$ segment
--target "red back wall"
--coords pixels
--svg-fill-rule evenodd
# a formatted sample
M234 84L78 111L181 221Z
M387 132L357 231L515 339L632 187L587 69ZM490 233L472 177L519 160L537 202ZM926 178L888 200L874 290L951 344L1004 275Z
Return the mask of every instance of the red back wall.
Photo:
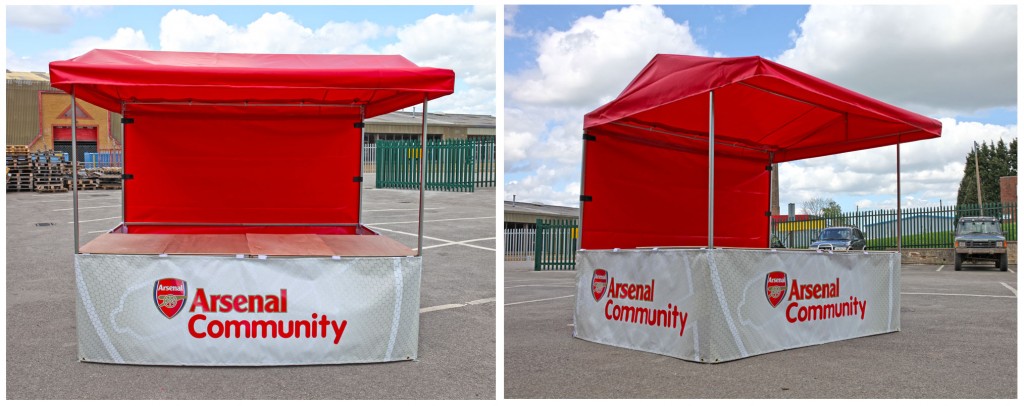
M185 108L175 111L130 112L126 115L135 121L125 127L125 173L135 177L126 181L125 194L126 222L267 223L354 223L358 222L359 184L352 179L360 174L361 131L352 125L359 120L358 109L291 108L287 113L271 108Z

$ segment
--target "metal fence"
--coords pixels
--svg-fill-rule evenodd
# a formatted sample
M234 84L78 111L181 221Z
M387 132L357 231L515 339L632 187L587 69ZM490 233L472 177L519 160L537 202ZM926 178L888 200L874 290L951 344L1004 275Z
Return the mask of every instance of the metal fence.
M505 244L504 254L506 261L533 261L535 252L536 229L521 228L523 229L504 229Z
M478 140L427 140L425 156L420 150L420 142L416 140L379 140L374 151L376 167L375 184L377 188L417 189L419 185L419 168L421 156L425 161L425 181L427 190L466 192L474 192L476 187L495 187L496 154L494 138Z
M362 157L362 162L364 166L364 172L375 172L376 168L376 144L366 144L363 146Z
M85 152L83 161L85 168L122 167L122 154L121 150L102 150L94 153L89 152Z
M1009 241L1016 241L1017 206L1015 201L1007 204L993 203L980 206L976 205L945 206L903 209L901 226L902 244L903 248L952 248L956 222L960 217L985 215L996 217L1001 220L1004 233ZM807 248L823 228L837 226L856 226L865 234L868 250L892 250L896 248L897 240L896 209L889 210L859 211L842 214L836 217L777 223L773 225L773 235L789 248Z
M536 232L534 250L535 270L568 270L575 269L577 245L578 229L576 220L551 220L547 221L538 219L536 225Z

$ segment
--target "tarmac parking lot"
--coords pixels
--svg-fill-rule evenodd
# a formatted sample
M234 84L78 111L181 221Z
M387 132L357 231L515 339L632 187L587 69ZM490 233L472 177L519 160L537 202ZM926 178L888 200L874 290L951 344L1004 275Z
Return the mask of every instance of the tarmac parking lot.
M112 365L78 362L75 323L75 283L73 265L71 194L7 193L7 301L6 305L7 395L9 399L151 398L164 399L494 399L496 395L496 352L495 189L485 189L472 193L427 192L424 231L424 268L421 283L419 353L418 361L371 364L281 367L167 367ZM416 247L418 191L373 189L370 175L364 202L364 224L411 247ZM120 190L87 191L80 194L82 244L121 222Z
M572 338L575 271L532 271L532 262L505 262L505 312L504 397L509 398L1017 398L1017 265L1011 265L1008 273L986 266L965 265L963 271L955 272L952 265L902 265L901 331L766 354L719 364L702 364L654 354L598 344Z

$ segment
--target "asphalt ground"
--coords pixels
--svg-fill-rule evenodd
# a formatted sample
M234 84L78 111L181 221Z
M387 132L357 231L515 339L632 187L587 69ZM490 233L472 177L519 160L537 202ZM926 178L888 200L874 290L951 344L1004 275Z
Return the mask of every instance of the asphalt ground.
M71 194L7 193L6 351L8 399L223 399L494 399L496 395L496 352L495 189L482 189L474 193L426 192L419 352L417 361L370 364L280 367L164 367L98 364L77 362ZM418 191L373 189L370 175L364 201L364 224L411 247L416 247ZM82 244L120 222L120 190L81 192L80 197ZM55 223L41 228L35 223Z
M575 271L532 271L526 262L505 262L504 279L504 398L1017 398L1017 266L1012 264L1008 273L986 266L964 265L964 270L956 273L951 265L902 265L901 331L760 355L720 364L702 364L654 354L604 345L572 338Z

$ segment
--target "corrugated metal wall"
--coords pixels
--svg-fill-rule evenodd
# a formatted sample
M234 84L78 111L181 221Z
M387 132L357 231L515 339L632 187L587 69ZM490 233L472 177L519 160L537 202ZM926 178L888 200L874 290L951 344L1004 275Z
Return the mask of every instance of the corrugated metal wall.
M6 145L26 145L32 142L39 133L39 91L61 91L49 86L49 82L13 79L8 79L6 84L7 122ZM121 138L120 114L112 113L112 131L115 138L120 144Z

